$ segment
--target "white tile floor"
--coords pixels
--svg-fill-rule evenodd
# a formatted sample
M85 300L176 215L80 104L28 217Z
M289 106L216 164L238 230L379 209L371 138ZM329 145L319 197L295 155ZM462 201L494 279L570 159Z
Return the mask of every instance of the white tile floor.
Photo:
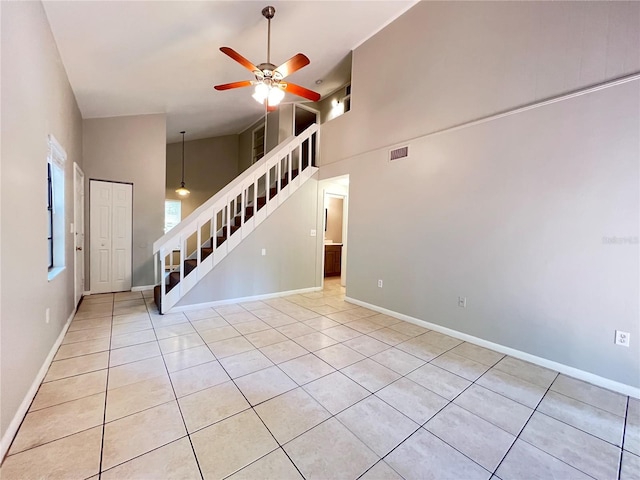
M343 289L332 279L322 292L159 316L150 298L134 292L85 297L0 470L2 480L42 478L141 479L187 478L280 479L523 479L532 478L587 479L640 479L640 402L524 362L345 302Z

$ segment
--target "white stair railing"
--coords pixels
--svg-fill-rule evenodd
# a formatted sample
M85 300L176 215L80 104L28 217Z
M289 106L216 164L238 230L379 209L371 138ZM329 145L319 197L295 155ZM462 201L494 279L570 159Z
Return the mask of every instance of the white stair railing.
M314 123L298 136L287 139L218 192L153 244L156 283L160 283L160 312L166 313L231 251L296 190L318 170L314 165L317 154L319 127ZM173 260L174 252L179 252L178 267ZM188 245L196 246L194 251L188 251Z

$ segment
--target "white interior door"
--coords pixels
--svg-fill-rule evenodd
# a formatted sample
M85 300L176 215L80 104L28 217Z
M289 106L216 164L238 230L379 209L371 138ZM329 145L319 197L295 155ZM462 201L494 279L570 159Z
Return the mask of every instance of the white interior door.
M125 184L91 180L90 185L91 257L91 293L103 293L121 291L127 291L131 289L132 278L132 184Z
M112 197L112 291L127 291L131 289L132 283L132 185L114 183Z
M84 291L84 197L84 173L76 163L74 163L74 224L75 260L74 281L75 305L78 305Z

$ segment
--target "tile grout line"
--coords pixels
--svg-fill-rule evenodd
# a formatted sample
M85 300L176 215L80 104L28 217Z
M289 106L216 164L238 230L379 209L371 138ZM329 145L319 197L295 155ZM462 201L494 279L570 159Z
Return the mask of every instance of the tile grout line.
M321 361L325 363L335 370L327 374L314 379L302 385L298 384L299 383L292 379L297 386L296 388L292 389L270 398L253 406L251 407L255 409L255 406L260 405L280 396L284 395L289 392L297 388L301 388L304 392L311 396L311 398L326 411L331 415L324 420L302 432L291 439L285 443L289 443L311 430L328 421L334 418L338 423L344 427L361 442L368 449L374 453L379 459L376 463L369 468L371 468L380 461L384 458L375 453L360 437L347 426L337 418L338 415L349 408L373 396L377 399L382 401L390 407L411 421L418 425L417 429L410 435L397 445L394 449L396 448L421 428L423 427L421 425L405 415L404 413L399 411L393 406L388 404L382 399L376 396L375 393L381 389L376 390L376 392L372 392L368 389L341 371L342 369L338 369L334 367L330 364L326 362L315 354L316 351L323 350L319 349L315 351L311 351L302 345L295 341L295 338L288 337L290 341L295 343L308 352L308 353L300 356L305 356L310 354L317 358ZM354 404L347 407L334 414L330 412L311 395L307 392L304 386L314 382L334 373L336 373L338 372L345 376L358 385L366 390L369 394L365 397L354 403ZM364 356L364 359L353 363L342 368L344 369L354 364L366 359L370 359L372 355L367 356L367 355L360 353L344 344L344 342L365 336L369 338L373 338L364 333L360 332L359 331L360 335L343 341L338 341L330 337L328 337L339 342L333 345L343 345L349 348ZM276 441L280 446L288 457L296 467L299 471L298 467L295 464L291 459L286 451L276 438ZM387 348L382 351L386 351L394 347L374 338L374 339L388 346ZM289 375L285 372L280 368L280 364L275 364L274 361L274 365L280 369L287 377ZM393 383L401 378L406 377L401 375L401 377L390 383ZM340 326L346 326L349 328L345 323L341 323ZM354 321L361 320L367 317L364 317L359 319L353 320ZM298 323L304 323L304 321L297 320ZM389 368L387 367L376 362L384 368ZM361 476L365 474L368 469L360 475ZM294 360L301 357L297 357L290 360ZM258 416L262 421L262 419L258 414ZM323 332L318 330L319 333ZM264 426L268 429L267 425ZM324 348L330 348L330 346ZM386 327L380 327L383 328L388 328ZM393 371L397 374L398 372ZM265 368L270 368L269 366ZM392 369L388 369L392 371ZM382 353L378 352L376 353ZM287 363L286 362L281 363ZM320 315L323 316L325 315ZM332 328L334 327L329 327ZM423 332L426 333L428 332ZM300 337L295 337L298 338ZM411 337L414 338L416 337ZM456 347L451 347L454 348ZM416 367L419 368L421 367ZM251 372L254 373L256 372ZM384 388L386 387L381 387ZM264 425L264 420L263 423Z
M271 431L262 418L255 409L256 406L260 405L269 401L273 399L284 395L299 388L303 391L308 395L309 395L303 387L304 386L300 385L294 380L284 371L280 368L279 364L275 363L270 359L257 347L253 344L250 340L246 339L246 335L245 335L240 332L238 332L242 338L244 338L251 343L255 350L256 350L266 357L272 364L271 366L251 372L242 376L250 375L259 371L265 370L272 367L275 367L288 378L296 385L296 387L281 393L275 396L253 405L249 401L242 390L238 386L235 381L235 379L231 377L224 366L219 360L217 356L211 350L209 344L205 343L220 365L227 374L238 390L242 394L250 408L258 418L267 430L274 440L278 446L278 448L269 452L262 456L258 458L234 472L229 475L229 476L234 474L243 469L246 468L256 462L270 454L277 449L281 449L285 455L291 463L301 476L304 480L305 477L296 464L291 458L288 453L284 448L284 444L281 444L275 436ZM332 413L328 411L320 404L314 399L318 405L326 411L330 416L326 419L301 433L288 441L285 444L290 442L312 429L325 422L335 417ZM308 352L308 353L292 359L299 358L308 354L313 353L301 345L300 345L293 339L284 335L288 340L293 342ZM292 323L304 323L301 320L293 319L297 322ZM278 331L276 328L269 325L270 329L274 329L274 330ZM254 315L258 320L263 321L263 319ZM284 314L290 316L280 310L279 310ZM223 319L224 319L224 315L220 315ZM248 312L251 313L251 311L244 309ZM237 412L239 413L234 414L237 415L242 412ZM244 308L240 304L239 307ZM223 419L219 421L223 421L227 419ZM231 418L233 415L226 418ZM338 371L337 368L333 370ZM241 376L236 378L243 378ZM271 307L274 308L278 310L276 307ZM203 429L209 427L209 426L203 428ZM321 376L317 379L322 378ZM311 383L310 381L306 383ZM243 412L246 411L247 410L243 410ZM214 423L219 423L218 421ZM240 352L243 353L245 352ZM229 355L232 356L234 355ZM286 362L281 362L284 363ZM333 373L335 372L330 372Z
M427 432L440 440L440 441L468 459L473 463L477 465L488 473L492 473L490 471L481 465L475 460L470 457L466 454L440 437L426 428L425 425L434 418L447 407L453 403L455 399L456 399L461 395L473 385L476 384L474 380L450 400L434 391L416 382L414 382L422 387L448 401L448 402L439 409L424 422L420 424L418 428L410 435L397 445L390 451L379 460L383 460L386 458L394 451L407 441L410 437L414 435L422 429L423 429ZM430 364L431 360L433 360L449 352L464 342L462 342L454 346L445 351L431 359L430 361L424 364ZM425 365L421 365L423 366L418 367L405 375L401 377L413 382L414 381L407 377L407 375L420 368ZM464 379L464 380L469 381L469 380L445 369L442 370L446 371L452 374ZM428 331L416 336L411 338L416 338L427 333L432 330L428 330ZM376 396L376 398L380 398L384 403L384 399ZM498 363L501 359L494 364L494 366ZM376 390L376 392L382 390L382 389ZM390 407L395 408L391 404ZM483 420L481 417L477 417ZM389 466L394 470L393 467ZM471 412L473 415L476 415ZM401 379L397 379L397 381ZM375 393L373 394L375 397Z
M518 434L515 440L520 440L548 455L568 466L592 478L596 478L590 474L558 457L521 438L521 435L533 416L536 412L546 416L566 425L589 435L595 438L599 438L572 425L557 419L538 410L539 407L549 391L552 391L551 387L560 375L557 371L556 375L551 383L547 388L531 414ZM515 441L509 449L496 469L498 469L515 443Z
M299 437L305 433L327 421L333 418L334 418L352 434L360 441L370 450L377 456L379 457L379 461L383 459L386 455L382 457L380 457L372 451L370 447L365 443L363 441L357 434L352 431L337 418L337 415L341 413L347 409L352 407L352 406L373 396L377 399L382 401L387 405L408 419L413 422L418 426L414 432L413 432L406 438L395 447L394 446L394 450L411 436L416 432L420 430L428 421L436 415L449 404L453 402L453 400L451 400L440 409L426 421L421 424L408 417L402 412L398 410L392 405L389 404L379 397L374 394L378 391L379 391L383 388L384 388L389 385L386 385L386 386L379 389L374 392L372 392L365 387L363 387L368 393L369 391L369 395L349 406L344 408L344 409L339 412L335 414L328 412L331 415L328 418L299 434L295 437L291 439L286 443L288 443ZM294 383L298 386L293 389L282 393L257 404L254 406L249 403L250 407L255 410L255 406L257 406L280 396L284 395L289 392L296 389L297 388L302 388L306 393L306 389L304 389L304 385L306 385L313 382L325 377L334 373L339 372L344 375L345 375L341 370L343 369L337 369L331 365L326 362L315 354L316 351L309 351L305 346L301 345L295 341L295 338L299 338L300 337L296 337L294 338L288 337L289 340L292 341L304 349L309 353L302 355L303 356L310 354L314 356L325 363L326 363L333 368L334 368L334 371L322 376L308 382L303 385L298 384L294 379ZM348 339L343 341L339 341L330 337L328 337L339 342L334 345L343 345L350 349L353 350L349 346L345 345L344 344L344 342L365 336L372 339L385 344L387 348L381 351L386 351L394 347L393 345L390 345L385 342L379 340L372 337L369 337L368 334L364 333L358 331L359 335L350 339ZM362 317L357 319L350 322L341 323L338 325L343 326L347 326L345 327L350 328L347 324L352 322L354 321L363 320L369 317ZM448 352L456 347L461 344L457 344L446 350L432 359L430 360L432 360ZM409 340L420 336L430 331L432 331L427 329L426 331L418 335L412 336ZM404 375L402 375L397 379L390 383L394 383L396 381L406 377L406 375L407 375L412 372L408 372L408 373ZM371 359L372 356L382 352L377 352L376 354L370 355L363 355L365 360L366 359ZM461 394L468 388L473 384L473 382L468 386L455 397L456 398ZM279 366L279 364L273 364L280 369L286 376L288 376ZM362 387L360 384L352 379L347 375L347 378L354 382ZM375 363L377 363L383 367L386 368L389 368L387 367L372 359ZM442 369L453 375L460 376L452 372L449 372L446 369ZM297 323L303 323L304 325L304 321L295 319ZM377 330L384 328L390 328L387 326L382 326ZM342 368L345 368L359 362L355 362L352 364L348 365ZM271 367L265 367L264 369L260 369L256 371L260 371ZM239 332L241 336L246 338L247 337L243 334ZM282 445L276 440L276 441L280 446L282 449ZM405 353L409 355L414 356L406 352L402 351ZM419 368L421 368L421 366L415 369L411 370L413 371ZM316 332L323 333L321 332L323 331L319 330ZM267 426L265 423L265 427L270 431ZM287 457L291 460L291 459L287 453ZM391 369L388 370L394 371L394 373L398 373ZM326 410L320 403L319 405ZM260 349L254 346L258 351ZM246 374L248 375L256 372L250 372L252 373ZM258 416L262 421L262 419L258 414ZM425 360L419 359L423 362ZM425 362L425 364L426 364L431 362ZM464 455L461 451L460 454ZM225 317L221 315L223 319ZM463 379L467 381L469 380L467 379ZM433 392L437 395L439 395L437 393ZM331 346L327 347L325 348L331 348L329 347ZM318 401L314 399L314 401L316 401L317 402ZM297 357L295 358L300 358L301 357ZM325 315L321 315L319 316L323 316ZM355 350L358 354L357 350ZM287 362L283 362L281 363L285 363ZM465 377L461 377L459 378L463 378ZM205 428L207 427L203 427L203 429ZM455 448L451 446L451 448ZM367 472L365 470L365 472L363 474ZM400 322L397 323L401 323L401 320ZM412 381L411 379L408 380ZM469 460L473 461L472 459ZM255 460L256 461L260 459ZM476 463L475 460L474 463ZM314 317L317 318L319 317ZM270 327L273 328L275 327ZM401 333L403 332L398 332ZM321 350L323 349L318 349ZM215 358L215 353L214 356ZM242 377L237 377L240 378ZM234 383L235 385L235 380ZM425 388L427 387L422 387ZM263 423L264 425L264 420ZM283 450L284 452L284 447ZM286 455L286 450L285 453ZM295 467L295 462L294 465ZM370 467L371 468L374 466Z
M514 441L505 454L500 462L496 468L496 472L500 465L515 443L515 441L519 439L522 432L533 415L536 411L541 414L548 416L553 419L575 429L591 436L599 440L606 442L620 450L620 458L618 462L619 469L621 469L621 458L623 449L622 446L615 445L607 440L603 439L600 437L582 429L574 425L572 425L554 417L543 413L538 410L540 404L550 390L553 383L560 375L557 371L553 381L551 383L547 388L545 392L542 396L538 403L532 410L531 414L519 432L515 437ZM453 403L457 397L458 398L461 395L472 385L476 384L477 380L483 376L493 368L504 358L509 357L505 354L501 359L497 361L491 366L481 375L477 379L472 381L472 383L463 390L452 400L448 403ZM438 355L425 363L427 364L431 364L440 368L454 375L459 376L459 375L446 369L447 368L439 367L438 365L432 364L432 361L456 348L455 346L448 350ZM525 405L518 401L505 396L499 393L500 392L495 392L491 389L478 384L480 387L488 389L488 390L509 400L513 401L526 407L532 409L527 405ZM579 402L591 407L608 412L596 406L572 397L566 396L571 399ZM496 425L492 422L481 417L479 418L497 427L504 431L500 426ZM507 372L502 372L508 375L523 381L525 381L528 383L532 383L525 380L518 377L514 376ZM583 473L587 474L576 467L568 464L561 459L557 459L573 468L582 472ZM419 335L412 337L410 340L418 337L423 335L427 333L432 330L428 330ZM455 404L457 406L463 409L476 416L479 416L472 412L459 405ZM624 440L624 431L626 428L626 416L623 425L624 423L623 434L623 442ZM477 363L482 363L469 358L462 355L463 357L476 362ZM396 347L405 342L400 342L392 347ZM431 418L435 417L442 409L435 414ZM629 397L627 395L627 406L629 401ZM460 377L468 381L470 380L464 377ZM531 445L535 448L539 448L534 445ZM414 371L416 370L422 367L417 367ZM512 435L514 435L509 432L505 432ZM557 458L550 454L553 458ZM342 324L347 326L349 324ZM453 449L455 447L450 445ZM362 317L365 319L368 317ZM462 344L467 342L461 342ZM405 350L399 349L397 349L403 351ZM430 389L429 390L437 394ZM590 477L591 475L586 474ZM409 352L404 352L410 354ZM444 409L446 407L446 406L442 408ZM495 471L493 473L495 476ZM428 421L424 424L428 423ZM447 445L449 445L446 441ZM411 379L408 380L412 381ZM440 439L443 441L445 440ZM367 335L369 334L364 334ZM366 357L369 358L371 357ZM418 358L420 357L415 357ZM391 382L394 383L396 382ZM531 384L534 385L536 384ZM528 443L530 442L525 442ZM548 452L543 452L546 453Z
M620 480L622 472L622 462L624 453L625 440L627 423L629 415L629 409L630 399L627 395L627 399L625 409L625 413L623 425L622 438L620 449L620 456L618 464L618 473L617 478Z
M103 413L102 431L101 440L100 455L98 467L98 480L101 480L105 438L107 403L110 367L111 341L113 325L113 314L115 307L115 295L114 293L112 307L111 324L109 340L109 348L107 358L107 368L105 388L105 393Z
M116 465L115 465L104 471L107 471L124 464L130 461L138 458L146 454L159 449L171 443L176 441L187 437L187 433L185 435L178 438L167 443L158 446L146 452L144 452L129 459ZM168 400L168 401L149 407L143 409L123 416L106 423L111 423L134 415L139 413L144 412L159 406L170 404L174 400ZM153 379L158 378L157 376L149 379L143 380L129 384L118 387L115 390L118 388L124 388L134 384L139 383ZM149 360L149 358L140 360L140 361ZM156 358L155 356L150 358Z
M175 388L162 351L160 347L155 325L152 320L149 308L145 300L145 304L156 340L165 370L174 395L174 400L176 403L182 421L185 429L186 438L188 438L201 479L204 479L204 477L197 454L196 453L184 416ZM158 448L170 444L180 439L176 439ZM192 328L193 327L188 319L185 314L185 316ZM146 451L143 455L147 453Z
M275 449L270 451L246 465L244 465L239 469L227 475L227 477L232 475L245 468L268 455L279 448L282 449L282 450L289 459L296 469L299 472L303 479L306 478L302 474L297 466L290 458L286 451L282 447L271 431L268 427L255 409L255 406L251 404L251 403L242 390L240 389L235 381L235 379L231 377L231 376L227 370L215 354L211 349L209 345L205 342L205 344L218 363L225 373L233 383L235 387L240 393L243 397L249 406L249 408L248 408L228 417L225 418L204 427L203 428L198 430L199 431L204 430L202 429L207 428L215 424L223 421L234 416L244 412L248 410L252 410L254 414L260 421L269 433L275 442L278 446L279 447ZM187 315L185 315L190 325L195 329L193 325ZM201 340L205 341L197 330L196 331L199 336L200 336ZM252 313L245 309L241 305L240 308L242 308L246 311L250 313ZM263 356L264 355L257 347L256 350L260 352ZM243 336L239 331L238 333L244 338L244 334ZM261 369L261 370L265 370L267 368L272 368L270 367L266 367L265 369ZM285 392L283 394L288 392L289 391L294 390L292 389ZM194 449L194 455L196 455L197 460L197 456ZM224 318L221 314L220 316L224 319ZM274 364L274 366L278 366L275 363ZM283 373L286 375L285 371ZM265 356L265 358L269 358L267 357ZM185 427L186 429L186 425L185 423ZM256 318L258 318L257 315ZM294 383L296 383L295 380ZM251 372L254 373L256 372ZM241 377L236 377L239 378ZM201 474L202 476L202 471Z
M551 386L559 376L559 373L556 373L555 377L550 383L545 392L532 410L532 411L527 420L521 428L517 435L515 436L514 440L503 456L502 458L491 474L496 475L497 470L498 470L513 447L518 440L533 416L536 412L539 406L542 402L546 395L550 390Z

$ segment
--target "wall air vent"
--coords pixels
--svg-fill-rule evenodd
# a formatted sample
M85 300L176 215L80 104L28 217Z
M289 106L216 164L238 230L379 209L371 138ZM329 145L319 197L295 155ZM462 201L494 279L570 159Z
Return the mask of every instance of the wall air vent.
M389 159L391 161L397 160L408 157L409 155L409 148L408 146L405 146L401 147L390 150Z

